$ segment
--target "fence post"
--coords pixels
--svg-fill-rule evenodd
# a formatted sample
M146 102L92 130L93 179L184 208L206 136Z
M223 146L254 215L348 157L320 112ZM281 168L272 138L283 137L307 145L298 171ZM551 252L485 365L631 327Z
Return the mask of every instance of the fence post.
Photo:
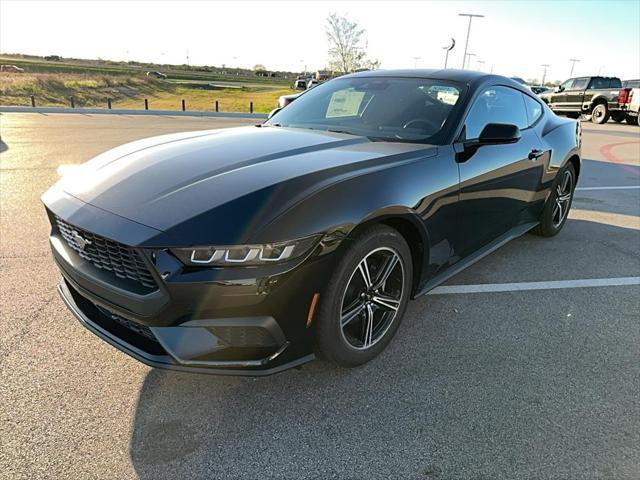
M35 96L33 95L30 96L31 100L31 106L35 108L36 106Z
M112 103L111 98L107 98L107 106L110 111L112 108Z
M249 110L252 115L253 113L253 103L251 100L250 104L250 108Z
M185 111L185 101L186 100L182 99L182 111Z
M70 103L71 108L75 108L75 104L74 99L71 95L71 97L69 97Z
M146 97L144 100L144 109L146 110L150 109L148 107L148 100Z
M217 99L215 102L215 112L219 112L219 103Z

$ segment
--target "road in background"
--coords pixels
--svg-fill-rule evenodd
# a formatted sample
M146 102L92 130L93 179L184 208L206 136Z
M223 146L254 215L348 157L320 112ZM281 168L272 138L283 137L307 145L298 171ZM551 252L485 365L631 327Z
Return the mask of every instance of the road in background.
M48 251L48 223L38 197L59 178L60 166L78 164L109 148L134 139L178 131L216 128L256 123L251 120L176 117L4 114L0 115L0 264L1 270L0 391L0 478L71 478L390 479L444 479L637 478L640 466L640 289L637 285L430 295L411 303L398 334L386 352L365 367L345 371L320 361L272 377L256 379L203 376L153 370L119 352L84 329L66 309L55 292L59 276ZM562 233L549 240L526 234L450 280L447 285L485 285L632 277L640 276L640 129L625 125L584 126L584 161L572 213Z

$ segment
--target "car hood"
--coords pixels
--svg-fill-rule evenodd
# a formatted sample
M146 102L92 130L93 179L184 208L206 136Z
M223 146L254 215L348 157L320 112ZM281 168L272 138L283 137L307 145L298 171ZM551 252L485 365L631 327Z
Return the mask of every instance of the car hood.
M61 180L59 187L68 194L96 207L164 232L187 226L194 231L193 242L210 241L236 243L248 237L251 231L271 220L315 191L364 170L382 168L400 158L416 158L434 154L435 147L427 145L381 142L372 142L366 138L315 130L252 126L210 131L193 132L161 136L130 143L101 154Z

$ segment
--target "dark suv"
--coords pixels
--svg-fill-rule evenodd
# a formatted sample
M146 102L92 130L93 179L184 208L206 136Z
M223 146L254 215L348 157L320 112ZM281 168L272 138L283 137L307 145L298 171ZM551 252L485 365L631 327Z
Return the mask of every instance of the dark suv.
M591 115L592 122L600 124L605 123L612 117L624 116L617 99L622 86L621 80L616 77L605 77L595 76L573 78L566 81L553 91L540 96L555 113L577 118L582 114Z

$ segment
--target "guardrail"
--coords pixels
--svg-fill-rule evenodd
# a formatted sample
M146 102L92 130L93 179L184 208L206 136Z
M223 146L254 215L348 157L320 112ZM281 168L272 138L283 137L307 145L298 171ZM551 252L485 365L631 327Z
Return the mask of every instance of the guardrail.
M184 116L216 117L225 118L237 118L266 119L268 115L264 114L249 112L230 112L186 110L186 105L184 110L151 110L99 108L74 107L48 107L10 106L0 106L0 112L11 113L65 113L88 114L108 114L131 115L161 115Z
M31 107L36 109L37 105L36 97L34 95L30 95ZM69 103L71 109L76 108L75 103L75 99L73 96L69 96ZM114 100L108 97L105 100L107 109L112 109L112 101ZM254 105L253 101L250 101L248 107L248 113L254 114ZM219 100L215 100L212 105L216 111L214 112L219 112ZM181 99L181 110L186 112L186 103L185 99ZM144 98L144 110L149 110L149 105L148 98ZM230 112L233 113L240 113L238 112Z

